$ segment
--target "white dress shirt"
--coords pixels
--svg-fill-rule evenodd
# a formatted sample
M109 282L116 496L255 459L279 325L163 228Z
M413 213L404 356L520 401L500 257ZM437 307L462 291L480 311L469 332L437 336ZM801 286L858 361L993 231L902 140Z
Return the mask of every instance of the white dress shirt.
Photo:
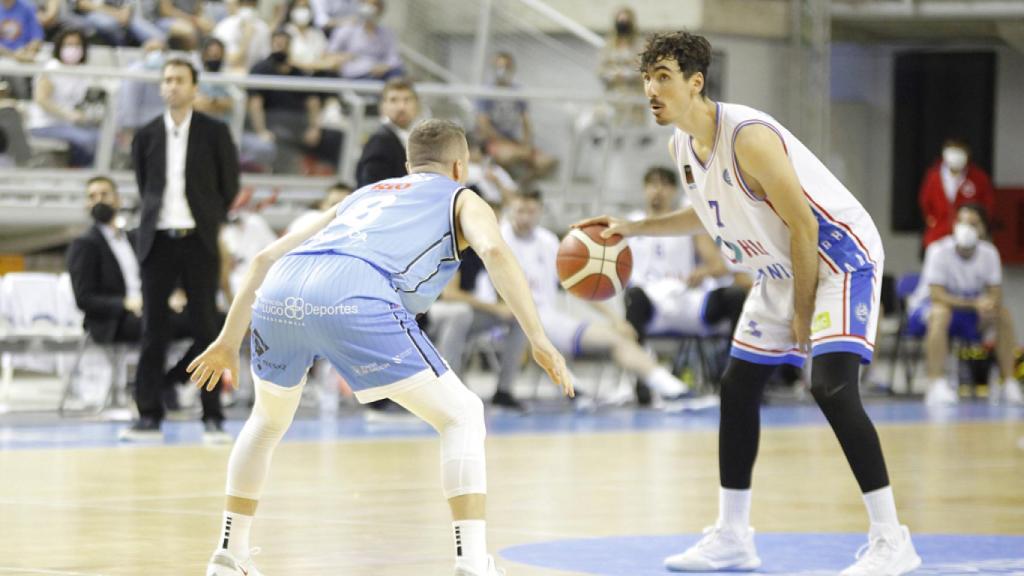
M404 129L395 124L385 117L382 122L386 126L399 138L404 148L408 149L408 143L411 132L411 129Z
M166 170L165 187L162 206L157 223L157 229L174 229L195 228L196 224L187 200L185 189L185 172L189 133L192 116L191 110L179 127L174 124L169 111L165 111L164 117L166 136Z
M109 225L100 224L99 228L119 265L126 289L126 298L141 298L141 280L139 266L136 254L124 232Z

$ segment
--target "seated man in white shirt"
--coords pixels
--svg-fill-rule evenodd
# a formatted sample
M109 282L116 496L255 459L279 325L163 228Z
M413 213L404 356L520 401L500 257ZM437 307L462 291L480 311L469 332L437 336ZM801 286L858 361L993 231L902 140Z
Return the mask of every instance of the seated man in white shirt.
M740 317L751 282L749 275L731 271L713 240L706 233L694 236L656 237L633 237L628 240L633 256L633 270L629 287L625 294L626 318L637 332L641 345L650 334L708 334L713 333L732 334ZM637 218L661 215L679 209L678 179L675 171L662 167L651 167L644 176L645 213L637 214ZM649 392L637 382L637 399L642 404L649 403Z
M953 234L931 243L926 252L923 270L918 288L908 300L909 317L908 330L912 335L926 333L926 366L929 383L926 399L927 405L944 405L956 403L958 399L956 388L947 381L945 369L950 336L973 342L995 339L995 349L1003 385L993 385L989 399L995 403L1004 400L1015 405L1024 402L1020 385L1014 377L1014 350L1017 344L1011 315L1003 304L1001 287L1002 281L1001 259L996 248L987 240L988 228L983 209L978 205L965 205L958 210Z
M637 335L632 326L603 303L589 303L604 317L604 321L592 322L573 316L560 307L558 295L559 283L556 266L559 238L552 232L538 225L544 208L539 192L520 192L514 197L501 224L502 234L518 260L527 278L545 330L556 347L567 356L605 354L620 367L641 379L658 395L668 401L679 400L689 392L687 386L658 364L637 342ZM481 300L495 301L496 297L489 282L478 282L478 294Z

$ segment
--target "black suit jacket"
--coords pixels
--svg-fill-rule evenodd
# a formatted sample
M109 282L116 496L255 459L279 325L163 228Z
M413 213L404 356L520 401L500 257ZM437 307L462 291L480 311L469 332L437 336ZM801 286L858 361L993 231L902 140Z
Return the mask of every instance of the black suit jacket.
M212 254L217 254L217 238L220 226L225 220L227 211L239 190L239 174L238 155L227 125L197 111L193 111L189 132L185 172L185 190L188 203L196 224L196 232ZM141 263L146 260L152 246L163 201L166 176L166 132L163 113L134 134L132 155L141 204L141 218L138 233L137 252Z
M356 172L357 186L362 187L383 180L407 175L406 166L406 150L398 136L387 126L381 126L368 140L357 163Z
M128 313L124 306L126 291L122 270L114 254L98 226L94 224L90 229L71 243L67 255L67 265L77 305L84 313L84 326L97 342L113 342L119 324L123 316ZM129 241L134 239L134 235L129 235Z

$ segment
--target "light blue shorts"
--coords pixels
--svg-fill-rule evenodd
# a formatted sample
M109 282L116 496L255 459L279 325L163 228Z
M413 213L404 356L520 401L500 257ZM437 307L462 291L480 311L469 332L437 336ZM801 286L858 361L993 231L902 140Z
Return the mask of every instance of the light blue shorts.
M395 290L381 271L359 258L331 254L286 256L272 267L258 293L253 308L251 337L252 369L259 378L284 387L292 387L300 383L315 360L325 357L346 380L360 402L371 402L417 386L447 372L448 367L426 335L422 333L413 315L404 308Z

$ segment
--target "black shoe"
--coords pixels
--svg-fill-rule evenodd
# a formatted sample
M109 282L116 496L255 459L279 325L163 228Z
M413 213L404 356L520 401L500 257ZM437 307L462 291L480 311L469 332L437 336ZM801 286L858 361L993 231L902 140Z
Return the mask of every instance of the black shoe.
M175 384L167 384L161 392L162 400L166 411L181 411L181 406L178 397L178 392Z
M493 406L505 408L519 412L525 412L525 408L522 403L517 400L508 392L499 390L494 395L491 400Z
M130 427L121 431L119 435L119 440L127 442L161 442L164 438L158 421L152 418L143 417L138 420Z
M651 405L652 401L652 397L650 389L646 384L638 380L636 383L636 394L638 406L647 407Z

